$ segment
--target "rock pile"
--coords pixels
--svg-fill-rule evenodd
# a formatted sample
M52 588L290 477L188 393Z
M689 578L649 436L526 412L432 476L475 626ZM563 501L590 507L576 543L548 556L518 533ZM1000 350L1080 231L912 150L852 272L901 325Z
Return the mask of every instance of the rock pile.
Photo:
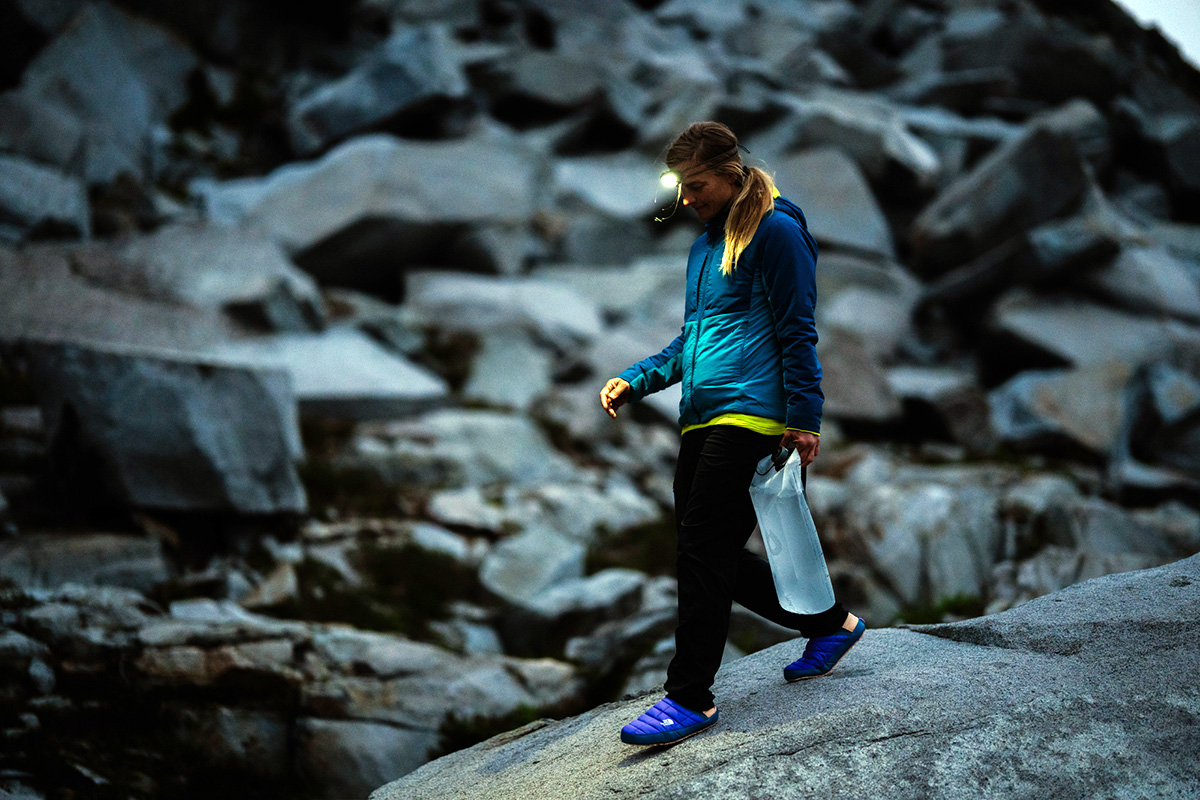
M595 399L603 381L677 336L683 309L683 256L696 232L682 215L651 222L672 199L654 195L663 145L692 120L725 120L806 214L820 247L817 315L827 403L822 453L809 494L839 595L876 626L995 613L1097 575L1160 565L1200 550L1200 77L1157 33L1143 31L1110 2L1085 13L1042 0L703 0L302 3L283 19L269 4L0 0L0 526L8 667L18 684L3 708L14 742L76 742L69 761L82 792L95 776L145 797L170 774L193 760L214 777L260 767L266 784L301 780L318 796L360 795L430 756L539 713L556 714L657 685L674 646L672 500L677 387L608 420ZM134 675L134 693L177 710L138 721L181 733L165 761L137 762L140 738L88 757L88 709L115 713L132 689L102 701L118 675ZM791 634L736 614L727 657L773 645ZM48 767L29 757L22 780L44 792ZM498 688L453 699L476 679Z

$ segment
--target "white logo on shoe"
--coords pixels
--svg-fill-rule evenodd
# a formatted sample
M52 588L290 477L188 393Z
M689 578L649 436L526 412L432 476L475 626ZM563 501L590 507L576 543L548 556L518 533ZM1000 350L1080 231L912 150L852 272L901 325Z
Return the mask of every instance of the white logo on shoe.
M674 724L674 720L669 718L662 720L661 723L664 726L668 726Z

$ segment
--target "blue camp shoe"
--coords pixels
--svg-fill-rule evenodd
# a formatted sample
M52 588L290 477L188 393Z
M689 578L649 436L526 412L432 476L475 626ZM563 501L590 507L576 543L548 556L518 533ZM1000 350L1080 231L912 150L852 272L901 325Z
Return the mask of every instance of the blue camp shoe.
M831 635L809 639L802 657L798 659L784 668L784 677L789 682L821 676L829 672L862 636L865 630L865 622L860 617L853 631L841 630Z
M635 720L624 726L621 731L621 741L628 744L646 746L672 744L700 732L716 723L720 712L716 712L710 717L689 710L668 699L664 698Z

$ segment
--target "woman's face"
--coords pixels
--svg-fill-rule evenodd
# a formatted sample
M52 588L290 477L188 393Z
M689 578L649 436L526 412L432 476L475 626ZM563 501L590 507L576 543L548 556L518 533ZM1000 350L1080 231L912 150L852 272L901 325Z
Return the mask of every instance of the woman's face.
M702 222L706 222L724 210L736 195L737 188L730 178L719 174L709 169L687 177L682 183L682 203L693 209ZM679 170L680 174L688 176L688 164L683 164Z

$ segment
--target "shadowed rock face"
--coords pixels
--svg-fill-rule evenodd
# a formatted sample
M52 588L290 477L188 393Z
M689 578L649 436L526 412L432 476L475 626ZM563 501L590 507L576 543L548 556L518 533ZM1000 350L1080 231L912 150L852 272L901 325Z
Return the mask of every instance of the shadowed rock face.
M1194 797L1200 790L1200 769L1195 762L1195 732L1200 700L1195 684L1200 657L1200 555L1164 567L1094 579L994 616L903 630L871 630L835 671L822 680L785 684L779 670L800 652L798 643L783 643L725 666L715 687L722 718L716 729L666 749L637 749L619 743L617 730L654 698L646 697L608 704L562 722L539 721L433 762L370 795L372 800L597 798L902 797Z

